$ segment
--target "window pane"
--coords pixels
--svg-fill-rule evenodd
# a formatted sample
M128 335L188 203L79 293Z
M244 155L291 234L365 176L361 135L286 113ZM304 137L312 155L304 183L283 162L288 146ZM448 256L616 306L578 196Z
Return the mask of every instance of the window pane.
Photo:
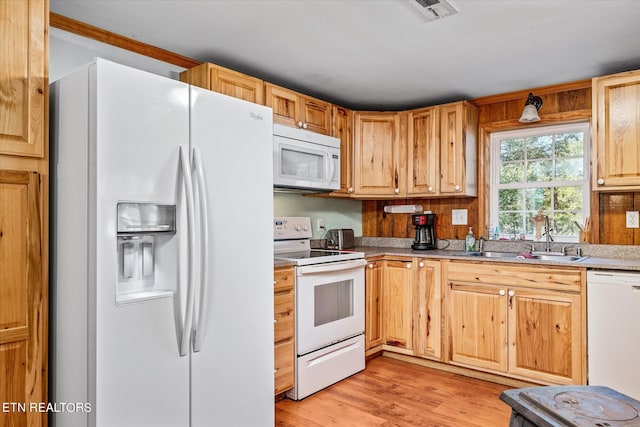
M571 133L559 134L555 135L556 141L555 150L556 148L556 156L559 157L582 156L584 149L583 132L577 132Z
M499 190L498 200L499 206L499 210L503 211L514 210L522 210L522 203L523 191L515 189L506 189L504 190Z
M523 227L523 218L522 213L504 212L499 212L499 228L501 235L513 240L513 238L518 239L519 235L522 231Z
M508 163L503 165L500 172L500 183L506 184L507 183L520 182L524 182L524 162L519 162L515 163Z
M543 159L550 158L552 155L553 138L549 135L544 135L542 136L538 136L531 138L527 138L527 159Z
M582 212L558 212L555 216L555 231L554 229L556 235L571 236L578 236L578 229L575 224L574 221L581 223L582 219ZM554 234L552 231L552 237Z
M500 141L500 159L503 161L524 160L524 139L509 139Z
M532 161L527 164L527 182L547 182L552 180L552 161L548 160L542 161Z
M583 158L571 158L569 159L558 159L556 162L556 180L582 180L584 171L583 170Z
M525 193L526 201L526 210L535 211L541 209L545 212L551 208L551 188L532 188L530 189L526 189Z
M554 206L556 210L582 210L583 206L582 207L583 199L582 188L579 186L571 186L569 187L559 187L555 189Z

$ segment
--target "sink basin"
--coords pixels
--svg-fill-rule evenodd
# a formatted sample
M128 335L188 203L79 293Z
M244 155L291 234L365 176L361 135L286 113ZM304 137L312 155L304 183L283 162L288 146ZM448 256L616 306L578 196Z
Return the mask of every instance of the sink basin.
M466 254L466 255L471 256L483 257L488 258L515 258L520 254L513 252L498 252L484 251L482 252L471 252Z
M560 255L552 254L536 254L532 255L533 259L553 261L562 261L573 262L580 261L586 258L582 256L564 255L558 254Z

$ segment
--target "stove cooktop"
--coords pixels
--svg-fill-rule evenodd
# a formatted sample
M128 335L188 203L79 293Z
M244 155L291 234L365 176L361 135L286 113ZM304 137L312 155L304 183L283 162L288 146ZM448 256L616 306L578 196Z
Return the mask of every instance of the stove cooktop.
M318 249L311 249L309 250L292 252L278 253L274 254L275 259L290 261L295 261L297 265L307 265L331 262L335 262L352 260L364 258L364 253L355 251L342 251Z

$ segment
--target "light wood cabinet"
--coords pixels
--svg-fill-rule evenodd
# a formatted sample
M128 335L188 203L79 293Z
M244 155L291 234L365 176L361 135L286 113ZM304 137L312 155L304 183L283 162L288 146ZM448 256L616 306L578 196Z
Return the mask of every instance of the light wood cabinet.
M478 116L477 108L466 101L414 110L408 112L407 161L408 173L406 195L414 197L438 197L477 196L477 138Z
M204 63L185 71L180 74L180 80L184 82L230 96L254 103L264 105L264 85L263 81L254 77L226 68L210 63Z
M415 288L416 293L414 297L415 305L414 320L415 328L414 333L415 351L415 355L422 357L440 359L442 347L441 341L442 313L441 276L441 265L439 261L417 259L416 277L417 281Z
M331 196L349 197L354 193L353 180L353 112L345 108L334 105L332 107L332 130L331 135L340 139L340 189L331 193Z
M410 355L440 360L441 356L441 325L442 310L440 262L412 257L393 257L369 262L366 274L366 289L370 291L367 296L367 328L370 333L365 332L369 345L366 350L374 348ZM381 310L381 315L375 316L375 309ZM379 292L379 300L375 301L376 292ZM377 332L381 326L381 334Z
M372 198L441 197L477 196L476 178L478 113L476 107L464 101L414 110L404 113L376 112L356 112L354 122L354 197Z
M380 259L368 259L365 273L365 350L368 351L382 345L382 288L384 269L384 262Z
M592 189L603 191L640 190L640 70L594 78L592 82L592 95L593 99L592 112L593 139L591 156L594 160L592 173L593 179Z
M265 105L273 109L273 118L274 122L288 126L301 128L318 133L329 135L331 134L331 104L325 101L301 94L294 91L265 82Z
M0 379L0 402L12 402L24 404L27 410L0 411L0 426L46 426L46 413L28 410L30 404L47 402L47 334L48 304L47 282L48 268L48 76L48 42L49 0L0 0L0 45L3 55L0 64Z
M496 264L447 261L445 267L447 318L448 360L452 363L505 374L517 378L551 384L583 384L586 380L585 298L584 287L585 273L583 269L501 265Z
M0 280L0 368L3 385L0 389L0 401L25 403L28 407L29 403L46 401L45 378L46 330L43 320L47 317L46 306L46 292L41 271L43 259L40 223L39 175L34 172L0 170L0 253L1 257ZM0 425L44 425L45 417L35 411L19 411L11 409L0 413Z
M404 141L406 122L406 116L399 113L387 112L356 112L354 119L354 192L356 196L390 197L403 196L404 192L406 176Z
M293 388L294 384L295 343L294 339L295 321L294 306L295 308L294 287L295 276L293 267L275 268L274 275L274 332L275 394L280 394Z

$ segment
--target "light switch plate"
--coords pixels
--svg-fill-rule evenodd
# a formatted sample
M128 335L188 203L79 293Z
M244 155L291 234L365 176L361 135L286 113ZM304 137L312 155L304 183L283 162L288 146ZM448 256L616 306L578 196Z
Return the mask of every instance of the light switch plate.
M467 225L468 221L468 210L466 209L453 209L452 212L452 225Z
M640 215L639 211L627 211L626 214L626 228L640 228Z

